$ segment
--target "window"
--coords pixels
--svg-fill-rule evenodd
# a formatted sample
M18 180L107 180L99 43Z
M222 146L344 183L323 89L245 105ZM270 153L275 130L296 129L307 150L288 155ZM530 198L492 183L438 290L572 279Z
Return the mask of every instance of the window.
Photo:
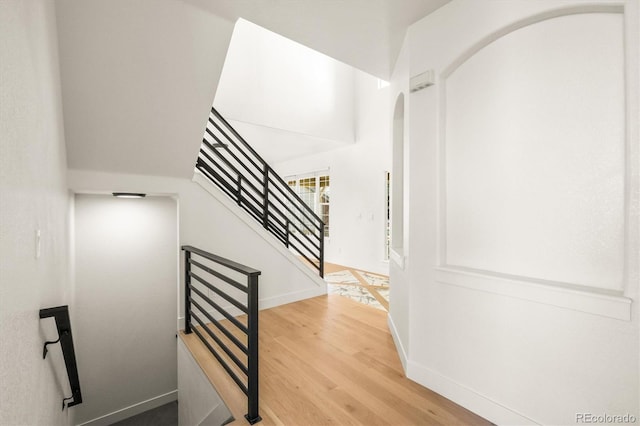
M329 237L329 212L330 190L330 179L328 175L324 176L319 176L319 189L320 187L319 196L319 215L323 221L325 225L324 233L325 237Z
M322 220L325 223L324 236L329 238L330 230L329 224L330 216L330 177L327 169L325 171L302 175L294 176L290 176L284 179L287 183L300 197ZM308 222L309 228L311 228L311 224ZM304 219L306 223L309 220Z

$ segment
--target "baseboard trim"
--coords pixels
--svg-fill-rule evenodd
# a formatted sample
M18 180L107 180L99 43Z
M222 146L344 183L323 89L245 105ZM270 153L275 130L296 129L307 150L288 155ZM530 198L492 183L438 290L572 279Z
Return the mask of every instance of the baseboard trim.
M149 410L153 409L176 400L178 399L178 389L164 394L141 402L111 413L83 423L76 426L107 426Z
M262 299L259 302L259 308L260 310L272 308L278 306L287 304L327 294L327 286L326 282L322 286L318 287L295 291L283 294Z
M413 361L409 360L407 366L407 377L462 406L471 411L495 424L502 425L535 425L540 424L533 420L511 409L506 407L474 390L467 387L443 375L425 367Z
M387 319L388 326L399 356L405 375L407 375L407 365L408 359L407 354L401 340L400 339L391 314L388 314Z

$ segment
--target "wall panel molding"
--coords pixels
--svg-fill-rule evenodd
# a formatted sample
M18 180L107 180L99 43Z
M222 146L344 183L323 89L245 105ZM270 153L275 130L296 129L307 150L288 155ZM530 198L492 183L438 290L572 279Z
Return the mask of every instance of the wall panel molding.
M609 253L611 260L603 270L612 272L610 280L595 279L587 284L578 278L560 279L542 274L538 276L530 270L525 274L514 274L510 270L501 271L494 266L489 268L497 272L480 269L476 265L448 259L451 247L448 224L448 177L447 138L448 114L447 83L449 78L463 65L484 48L516 31L551 19L574 15L601 13L624 14L624 2L615 3L593 4L556 9L532 16L506 26L494 32L469 48L440 73L438 93L439 97L438 190L438 263L437 274L440 282L457 285L480 289L479 285L490 286L489 282L494 279L501 282L491 291L516 297L519 291L529 294L531 284L536 288L535 296L528 296L523 298L544 303L553 301L546 289L572 290L565 294L578 300L598 300L597 307L593 309L589 307L592 303L570 302L561 302L555 305L574 309L584 311L619 319L627 320L630 313L630 299L623 296L629 281L629 251L638 245L638 238L631 234L633 226L628 225L635 217L631 211L633 203L629 201L633 172L629 166L629 158L620 168L624 177L614 183L616 190L621 189L624 205L620 204L621 213L619 219L624 228L618 235L609 230L605 230L605 234L613 240L612 246L616 244L617 239L621 239L620 247ZM630 150L628 136L623 133L620 148L628 157ZM519 290L509 291L495 290L503 287L506 281ZM623 127L627 125L624 115L628 116L628 105L622 105ZM623 82L623 96L629 96L628 89ZM624 261L620 260L616 250L621 251ZM473 279L469 278L468 271L473 271ZM624 55L626 61L629 52L625 50ZM565 270L571 271L570 264ZM542 200L548 195L543 193ZM572 241L566 238L560 241Z
M524 277L511 276L487 271L476 271L448 266L436 268L436 282L448 285L453 285L477 291L481 291L582 312L624 321L631 321L631 313L632 299L623 296L621 292L599 291L582 288L571 284L532 279Z

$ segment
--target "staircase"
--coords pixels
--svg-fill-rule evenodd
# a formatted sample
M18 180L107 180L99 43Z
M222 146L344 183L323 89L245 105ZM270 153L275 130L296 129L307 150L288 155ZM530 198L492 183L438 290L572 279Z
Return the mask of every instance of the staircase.
M324 223L315 213L260 156L221 115L216 109L212 107L207 124L196 166L198 170L290 250L299 256L318 272L320 277L324 277Z

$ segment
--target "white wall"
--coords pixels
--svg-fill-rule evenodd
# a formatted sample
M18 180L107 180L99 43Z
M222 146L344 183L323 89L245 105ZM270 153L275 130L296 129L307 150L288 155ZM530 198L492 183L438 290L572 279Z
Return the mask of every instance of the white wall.
M325 245L325 260L331 262L386 274L388 270L388 263L384 262L386 201L385 196L385 171L390 171L391 163L390 122L388 114L392 114L389 99L389 88L378 89L378 79L361 72L356 72L355 89L356 93L355 122L356 143L346 147L314 155L274 164L274 169L283 177L329 169L331 188L330 221L331 225L330 236Z
M75 306L71 303L69 273L69 198L66 187L66 163L63 130L55 16L52 1L0 1L0 270L0 424L61 425L71 424L70 414L74 409L61 411L62 398L71 395L59 345L50 346L50 355L42 359L43 341L57 338L53 319L39 321L38 309L69 304L72 316ZM36 232L41 231L40 257L36 258Z
M404 186L403 199L402 217L392 216L392 221L402 220L402 248L392 248L390 255L389 268L389 277L393 285L390 289L390 299L394 301L389 306L388 322L398 350L402 364L406 371L407 354L409 350L409 326L411 287L408 273L410 260L409 253L411 238L409 223L411 212L412 190L419 191L409 179L411 164L409 160L411 147L410 143L409 122L409 52L408 43L405 39L391 78L389 90L392 105L394 105L394 114L401 93L404 104L403 109L403 172L402 181ZM392 189L391 199L392 203L397 202ZM394 120L394 116L389 116L388 120ZM395 157L392 162L399 161Z
M505 35L476 53L452 72L444 81L445 151L446 233L444 237L446 264L621 291L624 265L624 80L623 15L618 13L562 16L531 25Z
M241 19L236 23L213 105L228 119L241 126L248 124L264 127L264 133L247 128L252 137L247 139L258 151L269 155L270 149L293 149L289 144L281 145L280 134L272 135L268 129L277 129L293 133L293 137L302 147L325 139L331 148L338 144L354 143L354 69L342 63L247 21Z
M234 417L206 375L182 340L178 339L177 351L178 365L178 384L180 395L180 401L178 406L179 414L179 426L219 426Z
M610 16L616 8L587 5L580 2L477 1L455 0L411 27L392 84L393 97L405 89L409 77L433 68L438 76L436 86L409 95L404 115L408 117L409 173L405 188L409 194L409 240L405 269L391 264L391 288L401 288L404 297L397 299L391 293L391 319L397 339L405 351L408 376L498 424L574 424L577 412L640 415L639 347L638 298L638 55L638 2L602 2L606 5L624 4L625 15ZM403 318L395 304L408 302L409 319ZM586 10L608 13L574 15ZM571 17L548 19L566 13Z
M79 195L75 197L75 276L76 320L76 348L80 377L82 381L84 402L77 409L76 423L81 424L141 403L173 392L173 399L177 398L176 325L178 290L177 286L178 268L177 202L169 197L147 197L143 199L122 199L107 195ZM156 405L168 402L166 397L162 397ZM121 420L111 416L109 423ZM153 404L147 403L144 408L151 409Z
M214 186L206 183L202 186L190 180L173 178L136 175L111 174L69 170L68 174L69 186L74 192L108 193L116 191L143 192L156 195L171 195L177 197L179 205L179 245L191 245L230 259L262 271L259 281L259 301L261 309L326 293L326 286L311 269L304 265L270 234L231 201ZM181 252L180 292L179 317L183 319L183 256ZM209 190L218 195L220 199L213 197Z

